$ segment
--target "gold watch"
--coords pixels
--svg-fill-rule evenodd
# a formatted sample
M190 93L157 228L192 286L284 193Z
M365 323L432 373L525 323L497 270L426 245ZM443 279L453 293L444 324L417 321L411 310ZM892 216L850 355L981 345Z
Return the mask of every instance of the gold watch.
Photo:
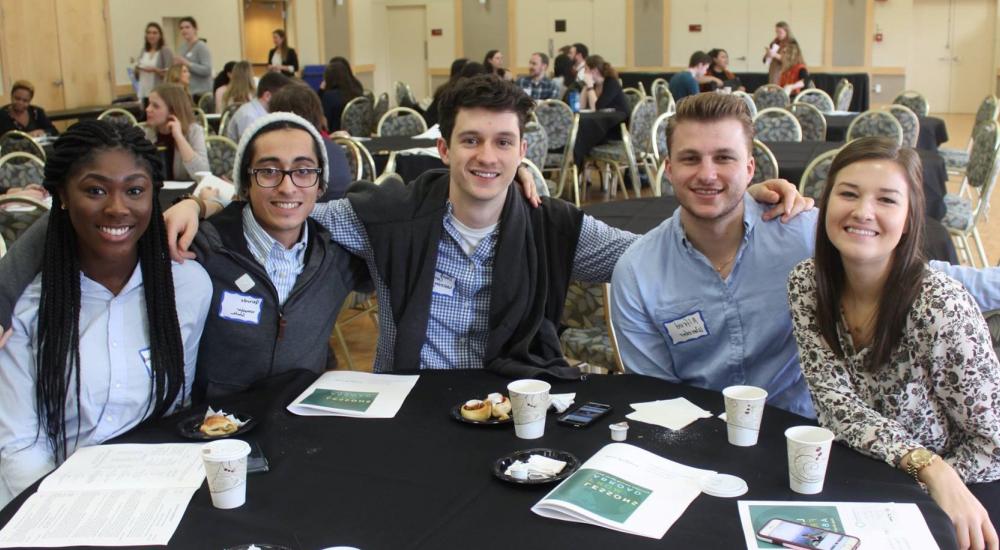
M931 465L940 458L937 454L925 448L918 448L913 450L908 454L909 458L906 468L906 472L919 482L919 472L925 468Z

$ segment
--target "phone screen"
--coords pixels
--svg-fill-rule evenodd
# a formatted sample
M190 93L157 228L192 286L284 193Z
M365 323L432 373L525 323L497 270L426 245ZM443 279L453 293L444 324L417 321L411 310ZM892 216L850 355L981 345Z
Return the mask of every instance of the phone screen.
M776 542L784 542L806 548L814 548L822 550L845 550L854 548L857 542L856 538L810 526L779 520L776 526L767 535Z
M609 410L609 406L593 403L587 403L572 411L568 414L562 417L561 420L572 423L579 424L587 424L599 417Z

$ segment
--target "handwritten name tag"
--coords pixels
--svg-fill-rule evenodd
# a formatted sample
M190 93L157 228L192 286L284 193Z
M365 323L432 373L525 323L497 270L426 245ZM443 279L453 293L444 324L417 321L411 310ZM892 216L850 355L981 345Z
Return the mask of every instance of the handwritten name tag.
M263 298L239 293L224 291L220 306L219 317L225 319L250 324L259 324Z
M665 322L664 326L673 344L675 345L691 341L710 335L700 311L697 311L689 315L670 321Z
M450 297L453 296L455 284L455 279L436 270L434 278L433 292L439 294Z

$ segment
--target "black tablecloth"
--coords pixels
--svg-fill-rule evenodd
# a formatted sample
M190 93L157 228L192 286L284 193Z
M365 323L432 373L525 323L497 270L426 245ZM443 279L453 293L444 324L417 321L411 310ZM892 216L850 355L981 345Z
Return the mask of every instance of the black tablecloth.
M579 113L580 121L573 152L576 165L581 169L587 155L595 147L618 135L615 131L627 118L626 114L616 111L595 112Z
M843 146L843 142L766 142L778 161L779 176L797 185L810 161L823 152ZM937 220L942 220L946 212L946 208L943 198L946 193L947 171L944 160L936 150L916 149L922 162L927 215Z
M674 196L663 196L656 198L647 198L590 204L582 208L586 213L607 224L617 228L640 234L644 234L657 226L673 214L679 204ZM945 261L954 264L959 263L953 243L945 227L937 220L927 217L925 228L925 253L929 259Z
M130 102L116 103L109 105L90 106L48 111L46 113L49 119L54 121L65 120L75 120L94 119L107 109L114 108L121 108L127 110L139 119L143 114L142 104L136 100Z
M941 119L936 117L927 117L919 116L920 127L917 144L917 149L935 150L949 139L945 122ZM826 140L837 142L846 140L847 129L853 119L857 117L858 113L840 114L826 115L827 127Z
M414 148L436 147L436 139L417 139L409 137L375 137L362 142L371 154L378 174L383 174L391 153ZM401 176L404 182L410 182L428 170L446 167L440 158L428 155L395 155L395 172Z
M292 373L284 387L273 387L213 403L253 415L261 424L244 438L258 442L272 465L269 473L249 476L246 505L234 510L214 510L205 485L196 492L172 540L170 548L223 548L238 544L268 542L309 550L336 545L349 545L368 550L388 548L452 549L457 548L744 548L736 500L700 495L660 541L595 527L543 518L529 511L548 489L511 486L491 476L493 461L513 451L547 446L568 451L583 461L610 442L608 424L622 420L632 402L683 397L716 414L723 409L722 395L641 376L592 376L585 381L555 384L554 393L576 392L576 402L595 400L613 405L613 413L584 430L559 426L550 414L543 439L528 441L516 439L511 426L483 428L460 423L448 417L451 406L493 391L504 391L507 381L484 371L424 373L395 419L381 420L293 416L283 408L311 379L311 375ZM905 473L835 443L823 493L813 496L797 495L789 490L784 429L810 421L770 407L765 411L758 445L740 449L727 444L725 423L715 418L700 420L679 432L630 421L629 443L684 464L740 476L750 485L745 500L916 502L942 548L956 547L953 530L947 516ZM115 442L181 442L170 420L136 430ZM26 496L22 495L0 513L0 522L6 523Z
M810 73L810 77L816 87L824 90L833 98L838 81L843 77L853 84L854 92L850 106L848 110L861 112L870 109L869 78L867 73ZM624 87L637 87L639 82L643 83L648 94L651 90L652 81L658 78L670 79L675 73L668 72L625 72L619 74ZM740 79L747 91L751 93L768 82L768 74L763 72L749 72L745 73L734 73Z

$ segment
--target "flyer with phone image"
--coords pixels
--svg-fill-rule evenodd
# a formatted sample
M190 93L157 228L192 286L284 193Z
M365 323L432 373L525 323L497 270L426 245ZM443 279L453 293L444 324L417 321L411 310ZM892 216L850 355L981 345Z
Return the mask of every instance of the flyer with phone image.
M767 532L776 538L795 543L791 547L818 548L833 550L852 547L851 537L861 542L857 547L864 549L921 550L938 547L917 505L910 503L801 502L778 501L740 501L738 506L748 550L759 550L789 547L761 540L759 534L772 520L779 519L786 522ZM828 536L829 532L846 535L850 538Z

